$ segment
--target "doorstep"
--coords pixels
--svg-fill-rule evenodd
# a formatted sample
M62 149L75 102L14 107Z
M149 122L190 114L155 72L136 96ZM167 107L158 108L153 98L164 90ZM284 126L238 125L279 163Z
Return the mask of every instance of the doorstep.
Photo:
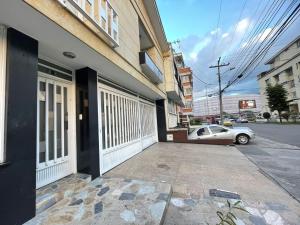
M29 221L24 225L60 225L65 224L69 225L77 224L86 225L91 224L95 225L100 224L110 225L121 224L149 224L158 225L163 223L165 214L172 192L171 185L159 182L158 183L120 178L108 178L97 178L81 189L65 197L54 205L45 210Z
M78 174L73 174L64 178L61 179L55 182L38 189L36 192L36 214L38 214L44 211L63 199L63 198L71 196L73 193L78 191L85 187L90 181L91 183L91 175L76 173Z

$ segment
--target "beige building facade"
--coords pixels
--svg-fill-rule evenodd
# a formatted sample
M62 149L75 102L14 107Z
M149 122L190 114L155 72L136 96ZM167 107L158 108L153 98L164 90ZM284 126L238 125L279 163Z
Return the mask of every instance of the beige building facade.
M270 70L262 73L257 76L259 84L260 89L260 93L262 104L262 110L270 112L267 99L266 92L266 88L268 84L273 85L277 84L281 84L286 89L288 93L288 97L289 111L292 111L298 113L300 112L300 36L299 36L291 42L266 62L266 65L270 65Z
M166 100L167 106L166 114L167 120L167 125L168 129L174 128L178 126L180 123L180 116L181 110L185 105L185 100L183 92L183 87L181 78L179 74L177 66L174 60L174 56L172 51L171 49L165 57L164 63L165 67L165 80L167 96L167 102Z
M0 90L1 94L0 103L0 179L6 181L1 187L1 200L9 203L6 208L0 209L1 222L5 224L22 224L35 215L35 190L71 174L78 173L90 174L94 178L98 177L158 141L166 141L167 130L177 125L179 121L179 109L184 103L183 90L174 59L165 35L155 0L13 0L0 2Z

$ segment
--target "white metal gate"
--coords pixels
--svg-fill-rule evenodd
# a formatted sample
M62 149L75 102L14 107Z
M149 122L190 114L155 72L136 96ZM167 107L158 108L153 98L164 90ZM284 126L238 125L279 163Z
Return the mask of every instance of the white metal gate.
M69 116L69 108L70 88L69 84L40 76L38 79L37 98L37 157L36 188L40 187L55 181L72 173L71 163L69 159L69 134L68 130Z
M149 102L116 89L99 83L98 102L99 100L99 126L101 128L99 132L100 154L100 169L102 174L128 159L154 143L157 141L155 105Z
M156 110L155 106L144 101L140 100L139 105L140 103L140 117L141 129L141 133L142 149L144 149L148 147L157 141L156 128Z

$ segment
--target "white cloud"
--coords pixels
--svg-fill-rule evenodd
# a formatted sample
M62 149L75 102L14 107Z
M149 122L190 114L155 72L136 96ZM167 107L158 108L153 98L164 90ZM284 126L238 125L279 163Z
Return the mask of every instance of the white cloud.
M246 19L243 19L237 23L236 30L238 33L244 33L249 26L250 24L250 22L249 18L244 18Z
M222 38L225 38L229 36L229 33L225 32L227 33L222 34Z
M211 38L209 37L207 37L203 39L196 44L193 49L189 54L190 59L195 60L197 60L197 57L200 51L211 43Z
M272 31L273 28L266 28L265 30L261 32L257 35L251 39L246 41L242 43L241 47L244 48L249 46L252 45L254 46L257 42L262 42L266 39L270 39L273 35L275 32L277 28L276 28Z
M216 71L215 69L209 69L209 66L215 64L220 55L224 61L232 63L237 61L231 61L230 57L223 58L225 56L236 55L236 50L241 48L240 44L242 39L247 32L252 23L249 18L244 18L226 30L222 30L218 28L207 33L202 37L194 35L191 35L181 40L181 49L185 54L185 61L186 65L191 66L195 74L202 80L212 85L208 85L208 94L212 94L216 93L218 89ZM194 99L202 99L205 95L205 85L196 79L195 78ZM223 88L230 78L234 75L235 71L228 72L228 73L223 81ZM241 44L243 47L247 47L248 40L245 40L245 42ZM240 93L243 91L237 90L230 94ZM269 31L266 31L262 36L266 37ZM222 68L222 72L223 72L229 68Z
M210 34L213 35L214 35L220 32L222 30L220 28L216 28L216 29L211 31Z

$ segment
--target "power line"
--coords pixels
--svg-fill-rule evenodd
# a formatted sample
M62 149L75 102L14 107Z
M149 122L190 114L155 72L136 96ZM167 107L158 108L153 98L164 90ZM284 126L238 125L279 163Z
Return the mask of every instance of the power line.
M278 29L276 29L276 32L263 48L259 52L250 62L244 69L242 72L243 73L244 73L252 67L256 61L256 65L258 65L263 59L267 53L270 48L278 38L279 37L281 36L284 30L285 30L294 23L299 16L300 8L300 3L299 3L289 16L288 16ZM241 81L234 80L225 88L227 88L232 85ZM242 80L246 79L254 70L256 68L254 68L245 76L244 77ZM285 12L280 18L279 22L285 14ZM290 7L286 10L290 11Z
M217 26L215 31L216 31L215 39L215 43L213 51L213 56L215 55L215 51L217 46L216 42L217 44L217 39L220 27L219 29L219 27L221 15L222 7L222 1L224 0L220 0L219 9L218 15Z
M274 26L274 28L272 30L274 29L275 32L270 42L268 45L269 46L264 46L262 50L264 50L265 51L261 51L254 59L253 63L249 64L243 71L244 72L246 72L255 61L261 59L260 61L263 59L267 52L273 44L282 33L284 29L289 26L290 22L293 20L293 16L295 16L297 15L297 11L299 11L297 7L296 7L292 14L290 15L280 27L279 29L275 29L276 26ZM284 13L280 19L281 22L281 18L283 19L286 15L286 13ZM271 35L272 32L270 32L266 39L268 39L268 36ZM288 8L286 12L289 12L290 10L290 8ZM298 7L300 5L299 3ZM264 57L261 57L262 56Z
M295 22L295 21L300 15L299 13L296 17L294 17L294 20L289 21L287 27L288 27ZM250 74L251 76L251 74L254 70L256 68L253 69L249 72L248 73L242 80L246 79ZM257 64L256 62L256 65L260 63L264 58L267 52L265 52L263 56ZM284 29L288 29L286 28L285 27L282 31L282 32L279 33L278 37L281 36ZM297 12L298 14L300 11L300 7L299 10ZM269 49L271 46L268 48Z
M252 55L252 57L254 56L256 52L260 50L260 49L268 38L269 38L271 34L273 34L274 30L276 32L275 28L281 21L287 13L295 3L295 1L293 1L286 10L280 18L276 23L268 34L257 48L253 48L256 50ZM233 77L230 82L236 81L237 76L242 73L243 69L241 69L247 65L248 58L250 61L249 57L242 57L241 60L241 64L240 64L238 69L236 73ZM277 13L279 9L277 7L277 9L274 13L272 17L272 21L275 16L275 13ZM261 38L261 34L260 37L258 37L256 41L257 43L254 44L254 46L259 42L257 41ZM251 42L248 47L252 46L253 47ZM269 25L271 21L271 19L268 24L269 27ZM283 5L279 6L282 7L282 6Z
M260 19L264 13L263 13L266 9L268 5L268 4L271 1L267 2L265 6L261 12L254 26L253 25L253 29L249 32L248 31L249 37L251 33L252 34L255 29L255 28L259 23ZM231 60L233 63L234 66L235 64L238 53L239 55L241 52L237 50L238 51L235 51L233 55L234 55L233 59ZM255 12L252 17L254 18L258 12L262 2L263 2L265 1L260 1L256 8ZM247 32L244 32L243 36L240 41L238 45L236 46L241 46L241 45L245 39ZM247 27L248 30L250 24L250 22ZM247 41L247 38L246 39Z
M284 0L280 0L282 1L277 0L274 6L272 4L270 7L267 11L266 15L265 16L259 25L254 31L250 37L248 42L247 42L245 46L240 53L240 55L236 57L236 61L237 60L242 63L239 65L239 69L237 70L236 77L239 73L239 71L238 71L247 60L247 58L245 55L245 54L249 49L254 48L255 50L255 45L257 44L264 34L266 30L266 29L272 22L279 11L282 7L284 3Z
M195 74L193 72L193 76L198 80L204 84L207 85L213 85L215 84L211 84L206 82L201 79Z
M242 9L239 15L238 20L238 21L235 25L235 26L232 38L231 39L229 46L231 47L233 41L236 33L237 28L243 13L247 2L247 0L244 0L242 7Z

